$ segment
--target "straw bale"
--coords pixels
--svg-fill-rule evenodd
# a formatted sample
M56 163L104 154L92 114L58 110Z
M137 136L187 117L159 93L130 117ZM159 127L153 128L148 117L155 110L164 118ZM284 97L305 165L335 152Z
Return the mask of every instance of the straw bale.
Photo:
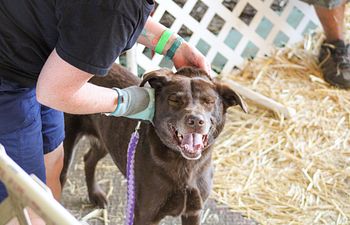
M215 146L214 157L215 168L213 197L219 202L226 204L234 211L240 212L262 224L284 225L289 224L350 224L350 95L349 91L337 89L324 82L318 65L317 56L324 37L320 32L308 37L294 46L274 49L269 57L257 58L246 63L245 68L226 77L265 95L287 106L294 108L297 112L294 118L288 120L266 109L257 106L252 102L248 102L249 108L249 114L245 114L237 107L229 110L225 128Z

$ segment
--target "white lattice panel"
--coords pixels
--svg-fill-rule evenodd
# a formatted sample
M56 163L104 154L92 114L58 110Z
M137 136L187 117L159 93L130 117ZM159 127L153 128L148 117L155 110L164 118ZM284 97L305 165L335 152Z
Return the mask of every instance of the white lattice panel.
M289 44L301 40L303 35L310 30L316 28L319 23L312 7L297 0L282 1L278 0L188 0L157 0L158 5L153 15L154 18L178 33L201 51L211 63L214 71L223 73L230 72L235 66L239 66L243 62L244 58L253 57L267 53L272 45L276 45ZM137 50L137 60L140 72L152 70L161 67L172 67L171 63L162 56L157 54L151 57L150 50L139 44Z

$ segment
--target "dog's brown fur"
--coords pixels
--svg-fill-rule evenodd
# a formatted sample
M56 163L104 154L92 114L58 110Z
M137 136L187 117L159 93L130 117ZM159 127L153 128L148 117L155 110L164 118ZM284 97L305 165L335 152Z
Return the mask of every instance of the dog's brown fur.
M223 128L224 124L226 109L231 106L239 104L245 110L244 102L230 89L224 85L213 81L201 70L186 67L175 74L168 70L161 70L150 73L145 76L144 83L148 81L156 92L156 111L153 124L143 123L140 130L140 137L136 153L135 163L136 191L135 225L156 225L166 216L182 216L182 225L200 225L200 213L211 189L213 172L211 162L212 144ZM104 194L99 187L94 178L95 167L99 160L109 152L117 166L124 175L126 174L126 154L129 139L136 126L137 121L124 118L117 118L100 115L86 115L82 116L65 115L66 137L64 142L65 154L65 165L61 177L61 182L65 181L69 162L72 155L74 145L82 135L87 135L91 141L91 147L88 153L84 156L87 187L91 202L101 207L105 207L107 202ZM181 154L169 128L169 124L176 127L180 122L183 132L208 132L208 140L200 158L196 160L187 160ZM106 78L93 78L92 83L107 87L117 87L122 88L133 85L139 85L141 80L120 66L114 65ZM179 91L185 94L169 100L169 93L177 94ZM200 123L189 125L187 121L189 116Z

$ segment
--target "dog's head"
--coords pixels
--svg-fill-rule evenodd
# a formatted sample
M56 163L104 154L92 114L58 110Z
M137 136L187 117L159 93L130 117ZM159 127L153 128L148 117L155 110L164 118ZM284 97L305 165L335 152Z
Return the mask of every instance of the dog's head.
M200 158L203 151L211 145L222 130L224 125L226 109L237 104L246 112L247 108L242 98L226 85L212 80L204 70L187 67L181 69L175 73L166 69L162 69L145 74L144 78L141 85L149 81L150 86L155 89L156 97L156 107L154 119L154 126L157 134L163 143L169 148L181 153L183 157L189 160L195 160Z

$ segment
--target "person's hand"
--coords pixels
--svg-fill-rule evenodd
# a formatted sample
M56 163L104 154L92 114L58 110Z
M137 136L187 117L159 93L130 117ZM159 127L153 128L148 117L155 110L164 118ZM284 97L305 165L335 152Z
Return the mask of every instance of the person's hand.
M112 88L117 91L118 95L118 105L115 111L106 115L121 116L134 119L148 120L152 122L154 116L155 108L155 104L154 89L145 87L132 86L124 89Z
M174 66L178 69L185 66L191 66L199 68L201 68L207 72L210 76L211 70L210 64L206 61L206 59L197 49L186 42L184 41L176 51L172 60L174 64Z

